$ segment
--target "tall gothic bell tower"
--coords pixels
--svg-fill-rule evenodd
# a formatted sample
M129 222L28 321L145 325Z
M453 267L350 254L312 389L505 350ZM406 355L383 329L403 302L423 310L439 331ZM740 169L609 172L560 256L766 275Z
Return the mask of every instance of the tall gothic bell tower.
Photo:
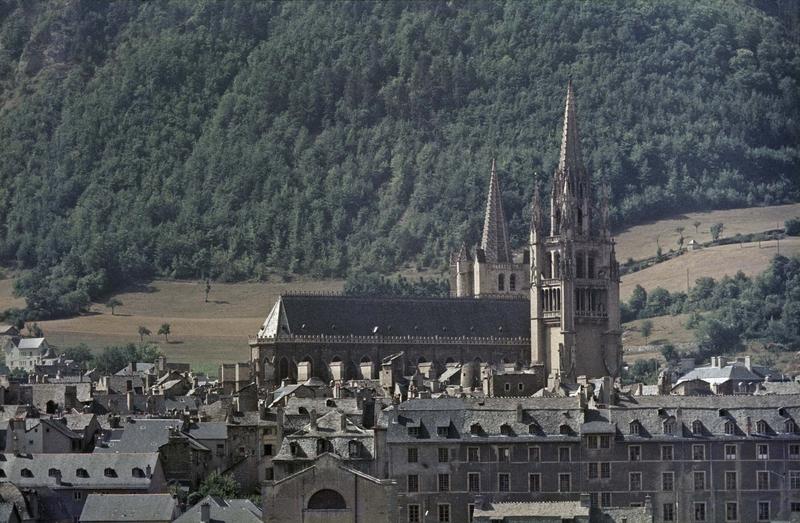
M550 218L546 221L540 205L538 185L535 190L530 235L531 364L542 369L547 377L548 389L564 382L574 382L579 375L593 378L619 375L622 360L619 303L619 271L614 249L614 242L609 233L607 190L602 190L599 205L595 205L591 179L582 161L576 116L574 91L570 80L567 91L559 164L554 175L550 200Z

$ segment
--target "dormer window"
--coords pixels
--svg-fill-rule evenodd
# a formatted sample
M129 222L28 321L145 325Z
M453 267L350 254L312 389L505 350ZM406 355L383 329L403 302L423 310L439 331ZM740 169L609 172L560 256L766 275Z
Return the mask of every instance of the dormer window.
M769 427L767 423L763 420L759 420L756 424L756 432L760 434L767 434L769 430Z
M798 432L798 427L796 423L793 419L787 419L784 423L784 429L785 433L790 434L797 434Z
M89 478L89 474L87 470L83 468L78 468L76 471L76 476L80 478Z
M105 478L106 477L113 478L119 477L114 469L109 467L110 468L105 468L104 473Z
M729 420L725 422L724 429L726 435L734 435L736 431L736 426L734 422Z
M471 425L470 430L471 435L476 436L480 436L483 432L483 430L480 424L476 423Z
M414 438L419 438L420 434L420 430L419 426L411 426L407 428L408 434L409 437Z
M137 478L143 478L145 477L145 473L142 469L138 467L133 467L131 473L132 477Z
M515 434L514 433L510 425L509 425L505 423L501 425L500 429L501 435L506 436L512 436Z
M573 432L570 426L566 424L561 424L559 428L559 433L562 435L569 435Z
M23 468L20 472L21 476L25 478L33 478L34 476L31 470L27 468Z
M58 469L54 468L50 468L48 471L48 476L51 477L57 477L60 475L60 471Z
M0 469L0 477L5 478L6 476L6 474L4 470L2 469Z
M316 447L317 455L319 455L327 452L332 454L333 450L333 447L330 441L323 438L317 439Z
M638 420L634 420L629 423L629 434L638 436L640 434L640 430L641 426Z
M692 422L692 434L695 435L702 435L703 431L703 427L702 423L698 420L696 420Z
M299 455L300 447L298 443L296 442L291 442L290 445L290 454L293 456L297 456Z
M534 423L532 423L528 426L529 432L529 434L538 434L540 430L538 424Z
M358 441L350 441L348 444L348 453L351 458L356 458L360 457L361 451L360 452L361 447Z
M725 417L729 416L729 413L727 409L719 409L718 413L719 417Z

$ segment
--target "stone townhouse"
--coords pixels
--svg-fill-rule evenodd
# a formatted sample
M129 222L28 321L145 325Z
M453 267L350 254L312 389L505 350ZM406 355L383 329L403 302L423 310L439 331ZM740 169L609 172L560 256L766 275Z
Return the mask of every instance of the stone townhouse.
M58 419L25 417L13 419L8 422L8 428L6 432L5 450L14 454L83 452L90 450L85 447L85 433L71 430L65 418Z
M397 480L399 520L410 523L468 521L478 494L493 502L574 500L586 492L595 507L618 507L652 505L655 521L769 521L800 516L800 438L796 421L800 415L800 396L726 396L711 398L668 396L622 398L607 406L580 395L568 398L484 399L414 399L384 410L377 438L385 437L384 472L381 476Z

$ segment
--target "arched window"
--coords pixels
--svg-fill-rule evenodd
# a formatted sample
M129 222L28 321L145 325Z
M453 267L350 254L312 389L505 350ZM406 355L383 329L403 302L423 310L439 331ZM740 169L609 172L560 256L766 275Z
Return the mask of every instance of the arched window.
M137 478L144 478L145 476L144 470L138 467L134 467L133 469L132 467L131 473L132 477Z
M498 290L500 291L504 291L505 289L505 275L501 273L501 274L498 275Z
M27 478L33 478L34 476L31 470L27 468L23 468L20 473L22 477Z
M736 426L734 422L729 420L725 422L724 429L726 435L734 435L736 430Z
M674 434L675 430L675 423L674 419L668 419L664 421L663 426L663 430L664 434Z
M476 423L471 425L470 429L470 433L473 435L480 435L484 432L480 424Z
M576 272L575 276L578 278L585 278L584 269L584 254L581 252L577 252L576 257L575 264Z
M702 435L703 431L703 427L702 423L698 420L696 420L692 422L692 434L697 435Z
M327 452L332 454L333 450L333 446L329 440L323 438L319 438L316 443L317 455L319 455Z
M764 421L763 420L759 420L756 425L756 429L757 433L762 434L767 434L769 430L768 424Z
M561 278L561 271L560 267L561 261L561 257L559 252L555 252L553 258L553 278Z
M104 469L104 475L105 477L114 478L118 477L116 471L112 468L109 467Z
M535 423L530 423L528 429L529 427L529 434L538 434L540 430L539 426Z
M640 433L640 424L638 420L634 420L629 423L629 434L632 435L639 435Z
M501 435L506 436L512 436L515 434L514 433L510 425L509 425L505 423L501 425L500 429Z
M343 510L347 508L346 503L342 495L336 491L329 489L323 489L312 495L308 503L308 509L313 510Z
M572 433L572 430L569 425L565 424L561 424L559 428L559 431L561 435L568 435Z
M509 291L516 291L516 275L514 274L510 274L509 279Z
M87 470L83 468L78 468L76 471L76 476L82 478L89 478L89 474Z
M798 431L798 427L796 423L793 419L789 419L785 420L784 425L785 433L790 434L796 434Z

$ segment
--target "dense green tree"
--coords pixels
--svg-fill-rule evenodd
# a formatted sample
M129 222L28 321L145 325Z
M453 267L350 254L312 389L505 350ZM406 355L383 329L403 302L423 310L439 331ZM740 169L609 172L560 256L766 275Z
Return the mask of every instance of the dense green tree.
M163 323L159 328L158 332L156 333L159 335L163 335L165 339L166 342L169 342L168 338L171 332L171 327L169 323Z
M648 319L642 322L640 326L640 331L642 335L645 339L645 344L647 344L649 336L652 334L653 326L653 322Z
M112 313L112 316L115 315L115 308L123 305L122 301L116 298L110 298L110 299L106 301L105 305L106 307L111 309Z
M712 235L712 240L716 241L719 240L724 229L724 224L719 222L712 225L710 229L711 237Z
M559 121L567 77L575 81L586 166L611 187L611 220L618 226L692 210L778 203L800 199L800 129L800 54L792 9L775 2L579 2L304 2L77 1L56 3L33 1L3 3L0 13L0 259L27 270L14 286L26 302L26 320L80 314L94 301L133 280L157 276L228 281L303 273L318 277L342 277L356 270L385 274L406 265L440 269L463 239L475 244L479 235L490 158L497 156L514 247L525 245L534 170L546 182L558 161Z
M144 336L149 336L151 335L151 331L145 326L139 326L137 332L140 338L140 342L144 342L143 341Z

